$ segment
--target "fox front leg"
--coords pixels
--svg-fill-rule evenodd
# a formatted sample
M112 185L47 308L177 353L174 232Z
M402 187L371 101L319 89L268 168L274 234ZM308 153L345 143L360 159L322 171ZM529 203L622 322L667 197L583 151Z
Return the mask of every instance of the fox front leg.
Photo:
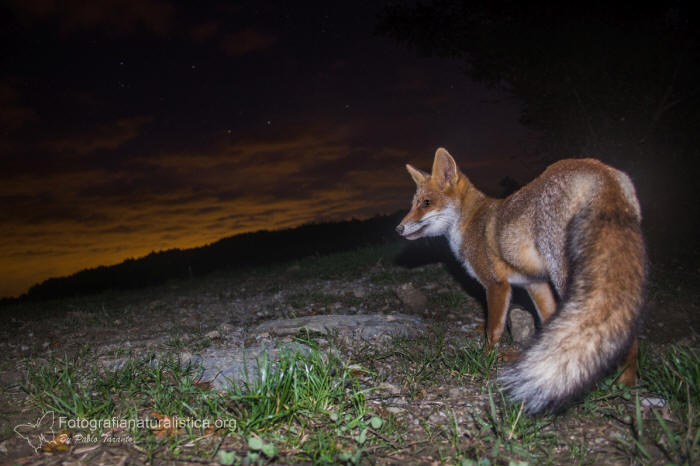
M487 348L492 350L498 342L505 328L506 318L511 296L511 287L509 283L505 282L501 283L496 282L486 285L487 305Z

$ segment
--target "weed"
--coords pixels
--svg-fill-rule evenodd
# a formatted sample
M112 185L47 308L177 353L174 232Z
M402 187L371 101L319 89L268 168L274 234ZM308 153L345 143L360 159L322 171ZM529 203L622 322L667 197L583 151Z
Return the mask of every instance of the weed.
M493 349L487 350L478 343L472 341L468 341L465 345L444 355L443 360L446 367L458 375L469 375L473 377L481 377L489 379L491 370L494 366L498 358L497 352Z
M656 393L673 403L684 405L689 403L695 406L700 406L700 354L697 350L685 345L674 345L661 354L659 363L647 363L642 366L644 370L643 378L645 384L649 391Z

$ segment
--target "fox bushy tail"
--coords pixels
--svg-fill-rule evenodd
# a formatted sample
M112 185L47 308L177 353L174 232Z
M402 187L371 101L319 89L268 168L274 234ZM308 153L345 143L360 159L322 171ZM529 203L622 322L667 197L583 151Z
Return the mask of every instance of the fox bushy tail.
M561 302L554 316L545 324L539 337L527 348L516 362L502 370L498 379L512 398L524 402L526 410L532 414L559 411L588 390L623 357L632 344L641 318L646 272L646 257L638 215L621 209L602 210L587 208L577 213L568 224L566 235L567 282Z

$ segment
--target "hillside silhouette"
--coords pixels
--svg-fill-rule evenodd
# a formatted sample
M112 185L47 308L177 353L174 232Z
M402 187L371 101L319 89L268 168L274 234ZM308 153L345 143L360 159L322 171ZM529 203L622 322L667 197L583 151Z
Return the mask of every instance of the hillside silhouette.
M401 218L401 212L390 215L377 216L367 220L355 220L309 224L289 229L271 231L265 230L231 236L205 246L188 249L174 249L152 253L138 259L128 259L113 266L101 266L80 271L67 277L51 278L31 287L19 300L42 300L97 293L109 290L123 290L147 287L159 284L171 279L201 276L216 270L266 265L293 260L316 254L322 255L354 249L358 247L387 243L398 239L394 228Z

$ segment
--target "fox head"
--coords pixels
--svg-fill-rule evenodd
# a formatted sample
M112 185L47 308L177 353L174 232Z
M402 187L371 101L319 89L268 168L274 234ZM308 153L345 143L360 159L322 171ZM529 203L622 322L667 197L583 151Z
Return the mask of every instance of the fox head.
M451 155L444 148L440 148L436 151L432 169L432 174L428 174L407 164L406 168L417 186L412 202L411 209L396 228L397 232L411 241L426 236L437 236L445 234L459 219L460 181L466 179L461 173Z

